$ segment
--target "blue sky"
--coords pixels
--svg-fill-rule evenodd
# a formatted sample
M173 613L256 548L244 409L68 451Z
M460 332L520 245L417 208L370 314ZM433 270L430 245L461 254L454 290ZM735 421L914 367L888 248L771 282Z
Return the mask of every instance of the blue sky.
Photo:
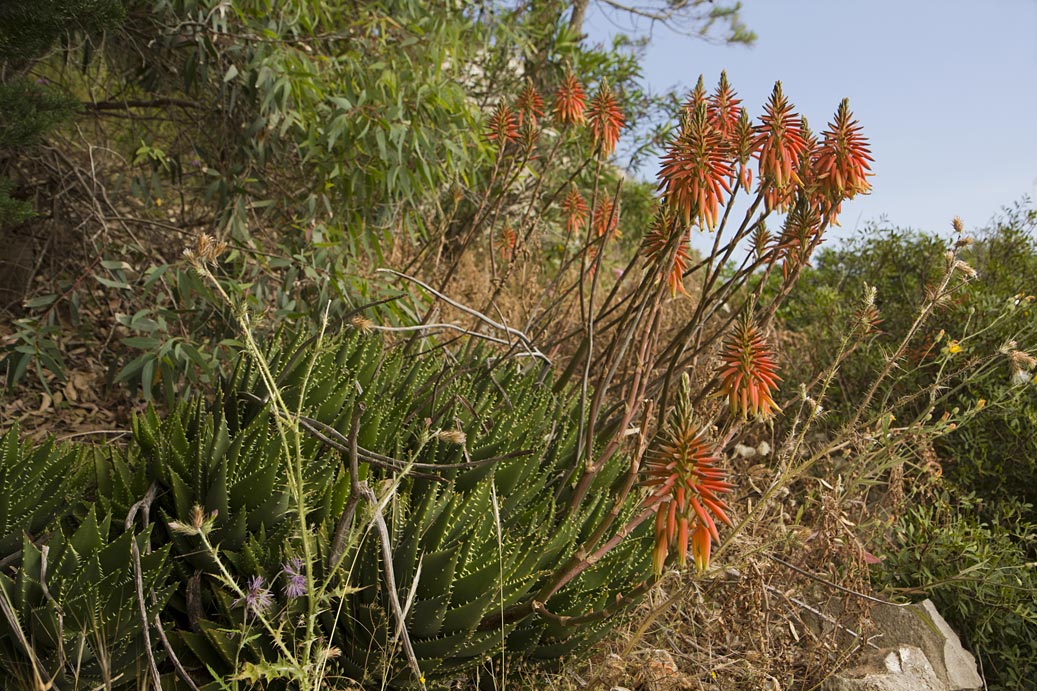
M1037 185L1037 0L996 0L992 2L938 0L743 0L743 21L759 35L754 47L730 46L678 35L656 24L643 63L644 78L653 91L675 86L686 92L702 73L711 89L723 68L752 115L759 115L776 79L816 133L823 129L845 96L870 141L874 160L873 194L843 204L842 235L885 215L893 225L947 234L952 217L960 215L968 228L984 226L1002 208L1028 195L1033 201ZM619 30L633 28L630 19L597 9L589 13L586 28L591 40L599 40ZM643 34L650 30L647 21L634 27Z

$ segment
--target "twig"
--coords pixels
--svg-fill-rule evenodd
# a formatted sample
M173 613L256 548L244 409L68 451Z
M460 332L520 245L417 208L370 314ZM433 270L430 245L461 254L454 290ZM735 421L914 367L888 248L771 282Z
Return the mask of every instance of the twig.
M540 358L550 366L551 360L537 349L530 340L523 332L498 322L476 310L451 299L422 281L391 269L381 268L376 272L388 273L412 282L430 292L443 301L493 327L517 338L531 355Z
M373 451L357 446L357 452L359 456L371 464L396 470L402 470L406 468L416 468L428 470L467 469L493 464L500 461L532 454L533 450L519 450L481 460L442 464L425 463L413 462L409 463L383 455ZM341 434L332 427L312 418L300 416L300 425L323 442L340 451L350 453L349 445L350 440L343 438ZM427 479L442 480L438 476L422 475Z
M358 501L361 497L370 503L374 511L372 523L378 530L382 549L386 583L391 605L397 620L396 635L400 636L411 668L422 689L425 689L425 679L418 664L405 624L405 615L400 602L394 574L391 544L387 527L377 498L366 482L359 481L359 459L357 439L364 405L358 403L352 413L349 449L351 493L348 504L337 525L331 553L331 564L334 565L341 557L344 550L345 538Z
M771 560L815 581L845 593L851 595L879 604L897 607L905 607L910 606L910 603L893 603L853 590L823 578L801 568L769 553L763 553Z
M329 558L329 568L334 569L342 558L345 548L345 541L360 497L359 482L359 467L357 437L359 432L360 420L364 407L362 403L357 403L352 413L350 435L346 449L349 455L349 472L351 489L347 504L336 525Z
M135 590L141 621L149 672L151 676L154 689L158 690L162 688L161 681L153 653L146 608L144 597L141 560L139 549L135 535L131 535L131 555L133 560L135 581Z
M159 614L156 614L153 621L154 625L169 659L173 664L181 678L184 680L193 691L200 691L200 690L181 663L168 640L161 622Z
M113 101L85 102L80 104L83 109L95 111L120 110L131 108L164 108L175 106L186 108L206 110L211 110L195 102L182 99L168 98L159 98L151 100L133 100Z
M843 625L836 619L794 597L790 596L778 589L765 583L764 582L763 587L770 592L774 593L808 611L825 621L832 624L867 645L877 650L881 649L870 640L862 639L862 635Z
M411 668L421 688L425 690L425 679L418 663L406 628L405 617L399 598L394 572L390 537L375 494L366 483L360 483L360 490L364 498L373 506L375 511L372 523L377 527L381 543L386 583L391 605L397 620L397 627L396 634L400 636Z
M149 671L151 676L154 689L158 691L162 688L160 676L154 656L147 617L147 609L144 597L143 580L140 552L136 537L133 533L132 526L136 514L140 509L149 507L155 496L157 488L156 482L152 482L144 497L130 507L125 523L125 529L131 533L131 553L134 569L135 591L141 622Z
M68 434L57 438L58 442L66 441L78 437L96 435L115 435L115 439L130 434L130 430L124 429L100 429L98 430L91 430ZM113 439L109 441L115 441Z
M532 454L532 450L519 450L475 461L443 464L412 462L406 462L357 446L357 456L372 465L398 471L413 468L432 471L456 469L470 469ZM301 427L329 447L343 453L350 453L350 441L334 428L316 419L300 415L297 419ZM240 395L257 403L266 404L267 400L249 392L241 391ZM441 477L432 474L409 472L413 476L435 481L444 481Z
M56 614L58 631L58 669L64 668L65 662L63 616L63 612L59 604L53 597L47 585L47 568L49 553L49 545L43 545L41 549L40 572L40 583L41 589L46 599L53 605Z

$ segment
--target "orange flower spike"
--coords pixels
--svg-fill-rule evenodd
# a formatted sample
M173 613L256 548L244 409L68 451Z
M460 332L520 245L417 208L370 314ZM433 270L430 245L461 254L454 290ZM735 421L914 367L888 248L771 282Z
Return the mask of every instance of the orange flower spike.
M870 164L875 160L871 157L867 139L860 134L861 127L853 117L849 109L848 99L843 99L838 107L834 120L825 131L814 165L814 173L827 199L833 204L845 199L852 199L857 193L866 194L872 187L866 178L872 176Z
M781 410L771 396L780 381L771 349L748 314L739 321L734 330L724 341L723 352L724 368L720 374L720 392L728 398L732 413L741 415L743 419L751 415L758 419L766 419Z
M543 99L530 80L527 80L526 84L516 101L516 107L518 111L518 121L520 126L525 122L529 123L531 127L536 128L538 119L544 115L544 103Z
M571 187L567 195L560 206L566 218L566 229L568 233L577 234L584 225L588 217L589 210L585 200L575 187Z
M618 226L620 211L619 204L614 204L612 200L606 197L600 200L594 211L593 218L592 227L596 236L600 238L607 235L611 239L617 239L622 236Z
M734 170L730 157L730 149L724 142L720 132L709 123L707 107L701 103L692 115L684 117L678 136L663 157L658 186L668 205L676 211L687 225L693 222L710 229L715 228L719 215L719 208L726 194L731 192L728 180L734 177Z
M743 109L740 105L741 100L737 98L728 81L726 71L722 71L720 79L715 91L708 97L708 115L710 123L721 135L725 142L733 140L737 132L739 122Z
M570 124L574 125L585 123L586 98L582 87L571 71L569 71L556 92L554 112L556 119L563 125Z
M687 245L682 238L677 240L677 247L671 263L666 272L666 280L671 292L671 297L675 297L677 293L687 294L683 281L683 276L691 260ZM640 250L649 262L655 261L661 252L667 247L667 235L666 230L669 226L668 214L659 214L653 224L651 230L644 236Z
M500 249L502 260L507 261L511 261L514 257L515 250L517 242L517 236L515 232L509 225L505 225L501 232L500 239L501 248Z
M804 142L804 149L800 157L799 166L797 173L800 180L801 186L808 197L815 191L815 173L813 162L818 152L818 140L811 130L806 117L800 117L800 124L801 136Z
M752 183L753 175L752 170L748 165L756 149L756 142L755 131L746 109L741 109L733 138L734 153L739 165L738 180L744 190L750 190Z
M518 125L515 113L502 97L489 121L487 137L492 142L496 143L502 148L508 143L517 140L519 135Z
M588 106L586 114L595 143L600 145L602 154L607 157L613 153L619 138L625 119L617 97L606 81L602 80L598 90Z
M689 541L700 568L708 564L709 540L720 539L713 516L729 525L728 508L716 495L733 491L733 487L722 479L724 473L714 466L718 461L702 430L692 421L689 378L685 375L682 379L678 402L646 457L645 467L647 478L644 484L655 488L645 500L646 505L655 507L656 515L655 530L656 544L652 559L657 573L661 573L668 551L675 546L679 560L686 559Z
M760 182L768 188L766 199L768 207L783 210L787 207L789 188L800 183L797 173L800 160L806 149L807 145L802 136L801 121L783 94L780 80L775 86L770 98L765 106L765 112L757 129L755 144L759 161Z

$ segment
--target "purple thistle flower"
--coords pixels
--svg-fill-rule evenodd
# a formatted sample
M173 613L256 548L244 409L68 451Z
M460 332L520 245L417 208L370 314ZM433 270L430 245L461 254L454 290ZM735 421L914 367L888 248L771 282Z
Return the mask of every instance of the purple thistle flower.
M244 605L247 610L255 614L259 614L270 608L273 603L273 597L269 589L263 587L265 580L263 576L257 575L252 577L249 581L248 589L244 597L236 600L232 603L232 606Z
M284 595L291 599L300 597L307 592L307 583L305 575L302 572L302 561L298 558L293 558L287 563L282 565L283 571L286 577L287 581L283 589Z

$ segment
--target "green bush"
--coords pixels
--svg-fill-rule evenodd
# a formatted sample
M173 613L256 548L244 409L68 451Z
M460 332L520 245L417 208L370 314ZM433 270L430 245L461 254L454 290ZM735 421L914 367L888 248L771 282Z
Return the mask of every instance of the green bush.
M23 73L26 67L43 54L60 38L78 34L85 37L116 25L122 19L124 11L120 0L41 0L37 2L11 2L0 5L0 67L4 68L0 81L0 155L8 156L37 142L44 133L71 115L78 103L59 87L27 78ZM13 183L0 173L0 226L24 221L35 214L31 203L11 197ZM89 59L89 37L84 41L84 62Z
M978 655L989 688L1008 690L1028 688L1037 676L1037 526L1026 517L1032 513L1032 506L1006 501L991 503L956 491L913 503L894 524L889 539L892 546L876 573L878 582L907 595L927 594L960 636L964 644ZM993 515L989 522L980 516Z
M791 383L809 383L812 373L846 347L837 325L852 322L866 286L874 287L879 331L851 346L853 352L839 363L826 403L828 430L842 430L849 421L883 419L877 429L889 440L887 469L897 468L904 476L880 478L895 488L906 475L910 487L942 473L940 496L909 495L909 509L876 523L875 538L884 561L872 570L876 580L901 594L929 594L980 660L991 689L1022 689L1037 676L1037 561L1037 392L1034 385L1037 316L1031 291L1037 279L1037 214L1018 205L973 239L947 241L917 232L872 228L842 247L822 252L780 314L793 337L813 343L789 369ZM856 412L878 375L905 343L905 347L862 417ZM948 271L962 280L936 298L933 291ZM930 315L916 324L926 305L933 305Z
M969 411L969 420L935 441L935 449L947 475L968 492L976 492L990 500L1015 498L1033 506L1037 500L1037 393L1031 382L1034 368L1011 353L1037 352L1037 308L1030 293L1037 282L1037 215L1019 205L960 249L960 258L978 275L953 294L940 298L932 314L911 339L894 378L880 390L875 402L897 401L899 418L909 420L926 408L930 400L909 397L938 381L944 390L934 415ZM878 334L857 345L857 351L840 366L826 407L838 413L829 419L833 427L840 425L864 397L885 358L902 341L947 265L944 253L952 243L919 232L872 228L842 247L820 252L815 269L805 272L798 292L792 295L780 313L786 326L814 344L790 369L792 383L805 380L835 356L842 338L836 327L849 321L867 284L876 290L875 304L881 319Z

